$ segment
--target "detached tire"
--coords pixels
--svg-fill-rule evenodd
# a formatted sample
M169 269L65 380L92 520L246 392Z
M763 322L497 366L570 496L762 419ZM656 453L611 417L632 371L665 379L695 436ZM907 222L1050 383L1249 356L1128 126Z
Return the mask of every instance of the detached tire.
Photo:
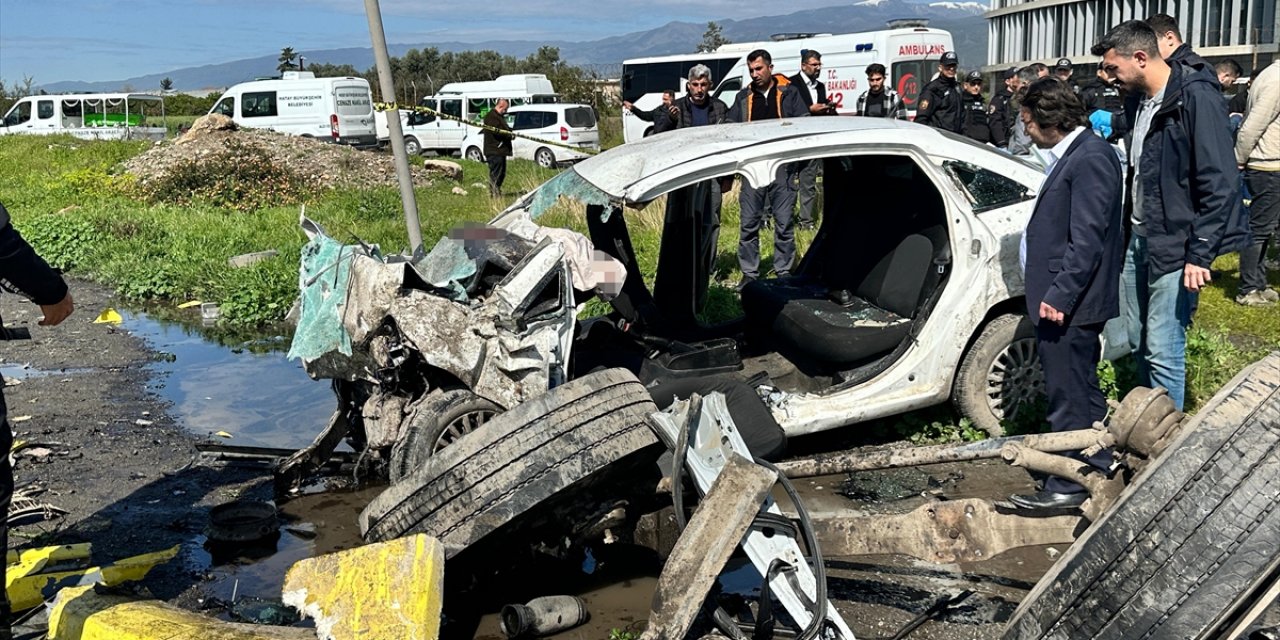
M645 388L628 371L615 369L595 373L568 383L495 416L485 427L439 451L422 466L375 498L360 514L361 533L367 541L383 541L415 533L431 534L443 543L450 558L496 530L520 520L538 520L532 515L558 509L544 524L566 528L579 524L570 513L576 510L584 518L600 507L594 496L567 489L573 486L600 484L607 489L606 496L620 496L634 489L635 477L624 474L614 482L600 482L599 477L589 478L632 454L658 442L647 423L647 415L657 409ZM612 470L623 470L627 465L615 465Z
M404 432L392 448L389 473L391 482L396 483L422 465L435 454L458 441L462 437L477 430L503 410L498 405L465 389L433 390L415 406Z
M1184 427L1182 435L1127 488L1114 506L1063 555L1018 608L1005 634L1006 640L1049 639L1209 638L1223 633L1234 615L1280 569L1280 354L1273 354L1242 372Z
M953 388L952 401L960 412L992 437L1004 436L1003 421L1016 419L1019 412L1027 410L1044 397L1044 380L1037 350L1034 328L1026 315L1005 314L996 317L987 324L962 358Z

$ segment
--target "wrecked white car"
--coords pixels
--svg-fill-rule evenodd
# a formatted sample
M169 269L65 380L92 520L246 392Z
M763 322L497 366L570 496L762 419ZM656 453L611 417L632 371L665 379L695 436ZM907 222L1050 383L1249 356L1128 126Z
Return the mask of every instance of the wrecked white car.
M995 435L1021 409L1037 401L1043 387L1031 327L1026 318L1017 246L1043 173L1027 163L951 135L909 123L853 118L814 119L682 130L614 149L564 172L518 201L487 225L464 228L415 260L383 257L372 248L340 245L314 228L303 258L301 315L292 355L302 358L312 377L333 379L341 402L336 422L306 455L318 455L344 435L373 449L391 447L391 476L397 478L497 413L595 369L627 367L644 382L731 375L756 387L787 435L812 433L952 400L976 425ZM708 299L733 297L733 289L713 283L719 227L717 180L737 176L755 185L766 184L783 164L821 160L824 212L820 230L790 277L758 280L741 290L742 317L713 325L700 321ZM660 255L653 274L639 267L628 228L631 210L666 199ZM566 204L586 221L589 236L538 225L540 215ZM579 321L576 310L594 292L610 296L612 313Z

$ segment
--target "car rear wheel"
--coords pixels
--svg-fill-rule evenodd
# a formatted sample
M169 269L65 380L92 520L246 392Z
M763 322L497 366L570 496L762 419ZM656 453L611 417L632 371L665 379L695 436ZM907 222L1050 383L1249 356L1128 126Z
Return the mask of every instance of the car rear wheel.
M1015 421L1025 413L1043 405L1044 383L1033 327L1025 315L1005 314L996 317L988 323L963 357L957 373L952 395L953 404L977 426L995 438L1005 435L1005 424Z
M438 537L450 558L499 530L523 529L528 535L520 537L521 541L544 537L553 543L601 511L601 507L639 488L637 468L642 452L659 442L647 423L647 415L657 409L643 385L626 370L615 369L589 374L529 400L495 417L483 428L443 450L372 501L360 515L361 532L367 541L383 541L419 532Z
M404 141L406 154L412 156L421 154L422 150L421 146L417 139L411 136L407 136Z
M485 158L480 148L473 146L467 148L465 155L466 159L478 162L485 162Z
M535 160L540 167L547 168L554 168L556 165L556 158L554 153L549 149L545 147L541 147L535 153Z
M1183 427L1181 435L1128 486L1114 505L1070 547L1019 606L1006 630L1005 639L1039 639L1220 638L1233 626L1250 603L1266 598L1280 571L1280 503L1275 497L1280 481L1280 355L1273 354L1238 375Z
M503 410L498 405L465 389L433 390L417 403L401 436L392 448L389 473L391 482L395 483L423 464L432 456L483 426Z

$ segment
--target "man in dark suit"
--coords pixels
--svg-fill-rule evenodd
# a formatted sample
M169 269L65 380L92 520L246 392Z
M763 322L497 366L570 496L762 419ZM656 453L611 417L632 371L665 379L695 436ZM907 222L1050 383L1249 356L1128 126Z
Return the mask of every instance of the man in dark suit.
M800 89L798 93L810 114L815 116L836 114L836 107L828 102L825 84L818 80L822 69L821 54L815 50L804 50L801 54L802 59L801 70L789 79L792 85ZM817 193L816 180L821 168L821 160L811 160L804 164L799 174L798 211L798 228L803 229L813 229L815 225L814 211L816 207Z
M1019 114L1033 143L1047 152L1049 170L1024 234L1022 250L1027 308L1035 328L1048 399L1048 420L1054 432L1088 428L1106 415L1106 402L1095 372L1101 355L1100 337L1104 322L1119 315L1119 284L1124 251L1121 210L1122 176L1118 156L1109 144L1092 134L1082 104L1069 85L1056 78L1046 77L1032 83L1022 101ZM1010 501L1022 508L1078 507L1088 496L1079 484L1051 476L1040 493L1012 496ZM1109 451L1086 460L1102 470L1110 465Z

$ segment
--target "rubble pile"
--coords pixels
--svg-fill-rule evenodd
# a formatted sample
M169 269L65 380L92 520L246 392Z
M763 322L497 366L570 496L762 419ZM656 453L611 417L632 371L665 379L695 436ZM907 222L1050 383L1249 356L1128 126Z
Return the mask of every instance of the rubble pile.
M263 155L302 180L307 188L323 189L348 187L395 186L397 178L391 154L367 152L314 139L280 133L268 130L240 128L229 118L216 113L197 119L188 131L173 141L163 142L126 162L125 170L136 177L141 185L164 179L172 172L181 170L195 162L199 163L232 154ZM462 169L456 162L435 159L426 161L424 167L411 167L414 184L427 187L436 176L459 181L462 177Z

